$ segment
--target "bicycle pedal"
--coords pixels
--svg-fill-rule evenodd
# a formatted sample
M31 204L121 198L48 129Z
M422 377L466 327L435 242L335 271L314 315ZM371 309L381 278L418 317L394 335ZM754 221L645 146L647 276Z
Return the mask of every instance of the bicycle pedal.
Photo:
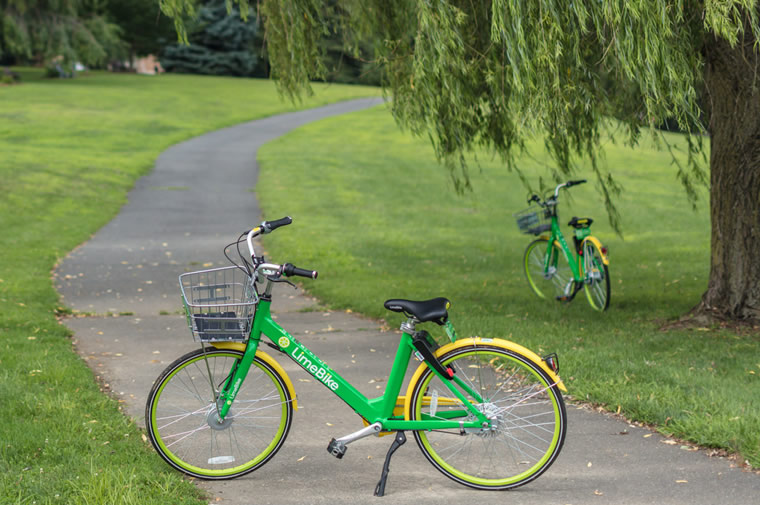
M556 296L556 300L562 302L566 302L570 300L570 297L568 296Z
M337 440L334 437L330 442L328 446L327 451L333 456L340 459L346 454L347 448L346 444Z

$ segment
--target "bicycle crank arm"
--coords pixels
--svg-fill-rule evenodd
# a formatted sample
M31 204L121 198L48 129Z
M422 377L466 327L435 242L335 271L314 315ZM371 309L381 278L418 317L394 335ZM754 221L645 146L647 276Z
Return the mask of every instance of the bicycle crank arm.
M329 444L327 450L330 454L340 459L344 456L347 450L347 445L358 440L371 435L377 435L382 429L382 425L380 422L376 422L356 432L337 439L332 439Z

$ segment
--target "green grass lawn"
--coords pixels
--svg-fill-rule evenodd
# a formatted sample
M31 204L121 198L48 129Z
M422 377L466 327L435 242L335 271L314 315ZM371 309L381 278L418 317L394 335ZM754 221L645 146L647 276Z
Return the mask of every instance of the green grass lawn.
M352 309L397 326L401 319L383 309L384 299L395 297L425 299L444 295L452 301L451 317L461 336L475 335L508 338L541 353L559 352L562 376L573 398L602 405L629 418L656 425L659 431L709 447L726 448L760 468L760 340L756 334L743 336L717 329L663 332L658 328L696 305L707 283L709 264L709 219L706 190L697 212L693 212L677 179L669 154L644 141L636 151L609 142L605 161L624 190L617 203L622 218L624 238L617 237L608 225L602 202L593 182L561 193L559 212L563 226L573 215L595 217L593 232L610 248L611 306L607 313L594 312L581 292L571 304L540 300L530 291L521 269L523 253L532 237L519 233L511 213L525 208L528 193L515 175L484 153L479 154L482 169L472 170L473 193L456 197L446 171L436 163L428 141L400 133L386 109L381 107L305 126L263 147L258 154L262 172L257 194L268 219L291 214L295 224L267 237L266 245L274 261L320 270L320 280L303 285L333 309ZM525 173L547 174L540 166L549 162L538 141L518 164ZM679 146L680 136L668 135L669 141ZM579 170L578 177L591 177L590 171Z
M195 487L169 468L145 445L136 426L118 411L118 403L100 392L91 372L73 351L68 331L56 319L59 298L52 285L51 271L58 261L117 214L136 178L148 172L158 154L170 145L201 133L255 118L350 98L379 94L374 88L316 85L314 95L298 107L280 100L272 82L242 79L170 75L156 77L94 73L69 80L41 79L41 70L21 69L25 84L0 87L0 226L3 238L0 257L0 503L136 504L203 503Z

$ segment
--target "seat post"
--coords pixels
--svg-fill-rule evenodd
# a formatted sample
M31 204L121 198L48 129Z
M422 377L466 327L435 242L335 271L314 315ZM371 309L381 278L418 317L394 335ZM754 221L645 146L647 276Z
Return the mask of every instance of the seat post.
M407 321L401 324L400 329L403 332L410 334L414 334L416 330L416 325L419 321L416 318L410 317Z

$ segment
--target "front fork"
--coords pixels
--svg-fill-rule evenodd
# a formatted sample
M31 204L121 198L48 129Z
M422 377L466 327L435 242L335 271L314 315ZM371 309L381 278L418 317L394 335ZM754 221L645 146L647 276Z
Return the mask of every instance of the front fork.
M226 379L219 390L212 382L211 386L213 398L216 408L218 419L220 422L225 419L250 368L254 360L259 341L250 339L248 342L244 356L240 359L235 361ZM209 378L211 374L209 370Z

